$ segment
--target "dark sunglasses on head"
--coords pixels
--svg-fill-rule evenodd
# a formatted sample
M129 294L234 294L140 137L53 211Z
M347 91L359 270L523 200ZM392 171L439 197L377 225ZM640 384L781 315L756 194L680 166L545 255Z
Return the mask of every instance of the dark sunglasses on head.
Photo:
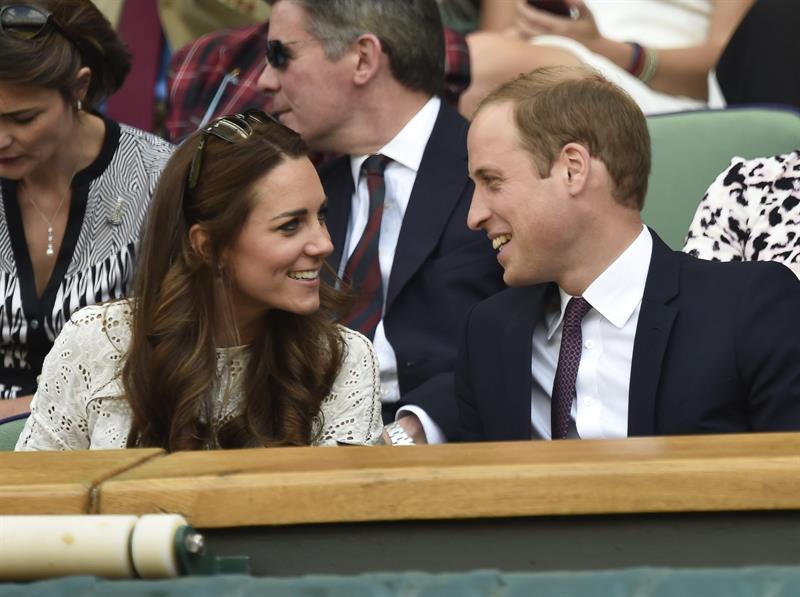
M34 39L45 31L49 25L77 48L78 44L76 39L61 27L50 12L38 7L24 4L13 4L0 8L0 32L15 39L28 40Z
M186 193L191 192L198 184L203 163L205 150L209 136L214 136L228 143L234 144L244 141L254 133L251 123L264 124L271 122L283 127L281 123L274 117L259 110L252 109L241 113L222 117L213 121L201 129L201 137L194 154L188 173L186 185Z

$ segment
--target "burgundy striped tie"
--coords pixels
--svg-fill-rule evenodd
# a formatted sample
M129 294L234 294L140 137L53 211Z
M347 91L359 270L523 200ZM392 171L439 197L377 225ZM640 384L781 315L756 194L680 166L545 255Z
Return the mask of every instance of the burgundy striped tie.
M344 280L352 287L355 297L350 312L343 322L347 326L360 332L372 339L376 328L382 317L383 301L383 292L379 258L379 241L385 194L384 170L391 159L381 155L371 155L364 163L361 170L362 176L366 175L367 186L369 195L369 215L365 229L344 270Z
M564 315L560 350L552 394L551 413L551 439L566 439L569 427L571 407L576 395L576 380L582 353L582 333L581 324L584 317L592 306L582 297L572 297L567 304Z

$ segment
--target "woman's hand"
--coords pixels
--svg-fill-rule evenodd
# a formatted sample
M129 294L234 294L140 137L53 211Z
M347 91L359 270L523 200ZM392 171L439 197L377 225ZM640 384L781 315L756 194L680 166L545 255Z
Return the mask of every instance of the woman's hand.
M526 39L542 35L556 35L571 38L591 49L603 38L598 29L593 15L582 0L565 0L577 13L576 19L556 15L529 5L526 0L517 0L514 29L519 37Z

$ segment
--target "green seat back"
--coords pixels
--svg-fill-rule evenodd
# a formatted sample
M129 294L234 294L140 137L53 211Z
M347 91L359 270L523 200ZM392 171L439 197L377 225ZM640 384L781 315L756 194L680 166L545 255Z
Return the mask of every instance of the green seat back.
M27 416L25 417L7 421L0 424L0 451L13 451L15 447L17 440L23 429L27 420Z
M672 249L680 250L697 207L705 192L718 174L725 170L734 156L749 158L785 153L800 147L800 114L785 108L752 107L689 112L652 116L647 119L652 141L652 170L642 216L646 224L650 225Z

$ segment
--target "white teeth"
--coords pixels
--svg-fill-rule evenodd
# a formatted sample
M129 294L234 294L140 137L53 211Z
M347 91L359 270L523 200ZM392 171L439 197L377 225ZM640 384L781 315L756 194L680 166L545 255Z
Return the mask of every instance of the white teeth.
M319 275L319 270L308 270L306 271L301 271L291 272L287 275L293 279L311 280L316 279Z
M510 234L502 234L492 239L492 245L495 250L497 250L509 242L512 238Z

